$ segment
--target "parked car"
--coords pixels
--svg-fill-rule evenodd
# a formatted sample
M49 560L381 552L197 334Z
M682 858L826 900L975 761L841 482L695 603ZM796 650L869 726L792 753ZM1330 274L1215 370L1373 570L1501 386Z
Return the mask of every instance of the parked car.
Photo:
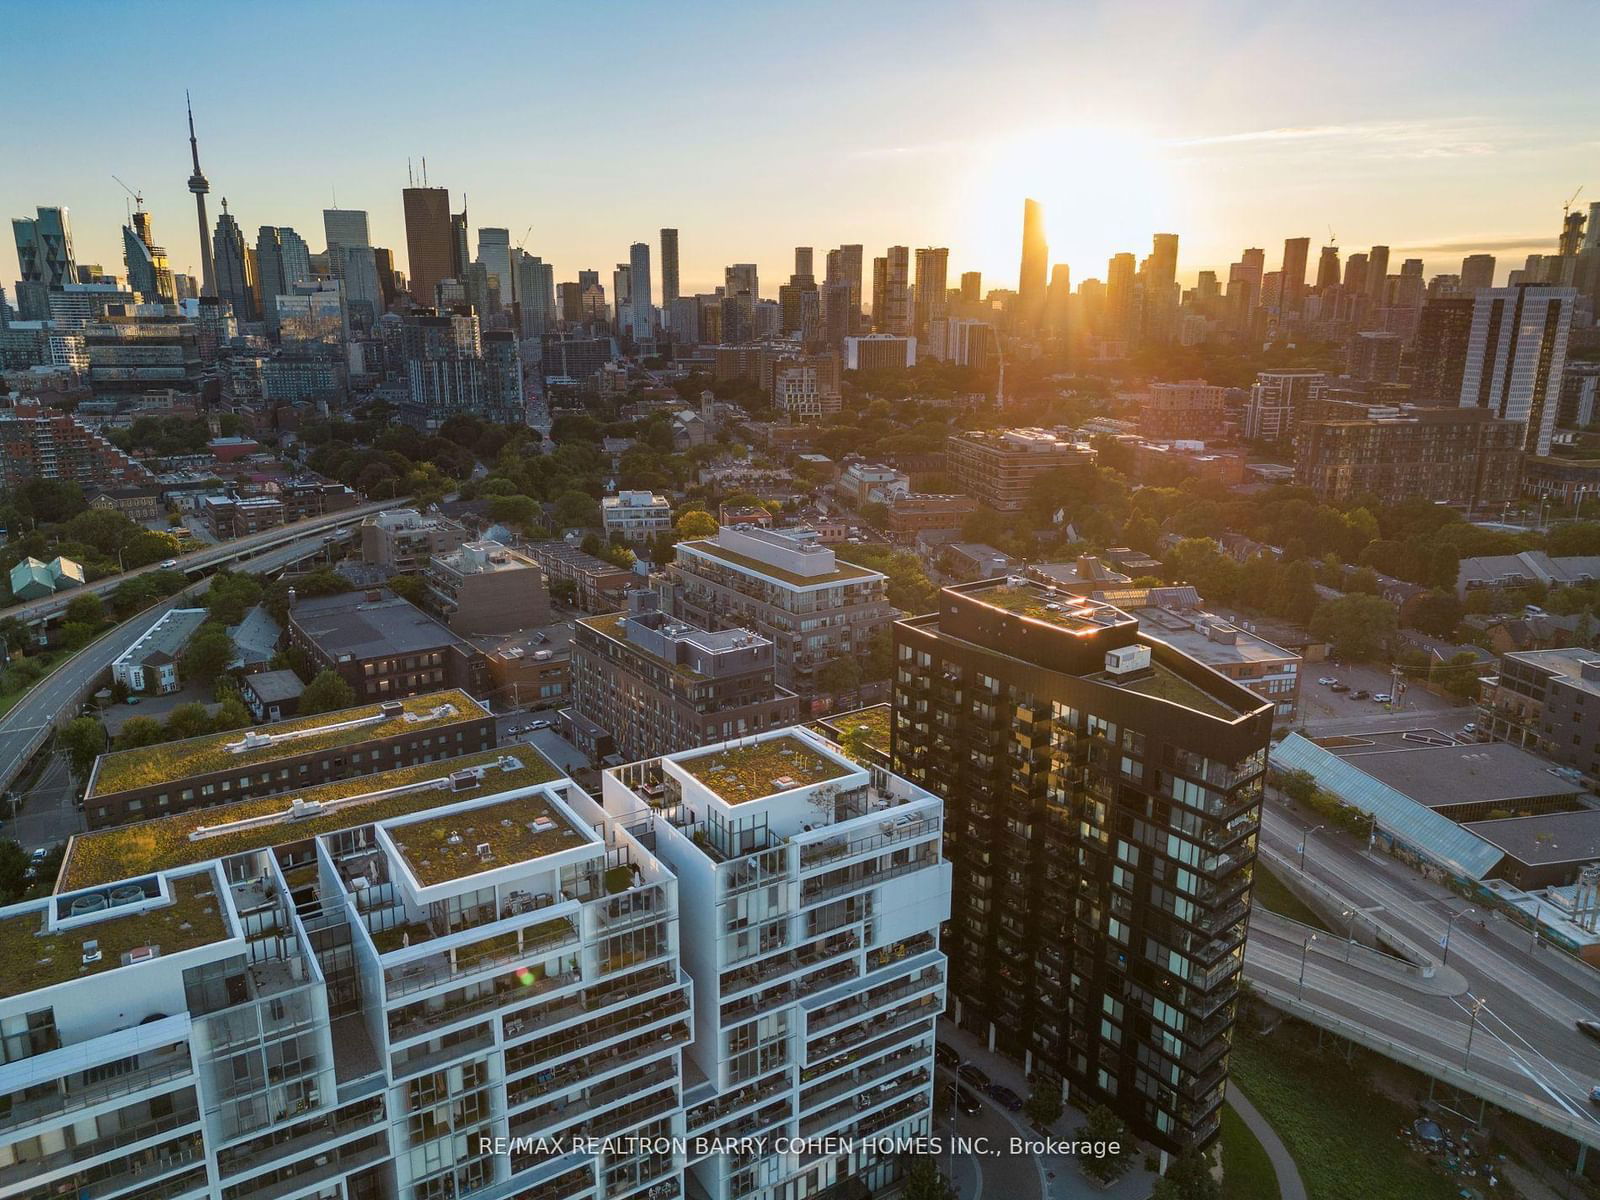
M958 1074L961 1080L980 1090L987 1090L992 1082L985 1072L974 1063L966 1063L960 1067Z
M1328 686L1336 683L1339 681L1334 677L1328 676L1325 676L1318 678L1317 683L1323 686Z
M996 1084L989 1088L987 1094L994 1100L1008 1110L1013 1112L1020 1111L1024 1105L1023 1098L1011 1089L1003 1085Z
M1378 703L1388 703L1392 702L1393 698L1391 694L1386 692L1381 692L1373 695L1372 699Z
M946 1095L963 1113L970 1116L977 1115L982 1112L982 1107L976 1096L965 1087L953 1083L947 1086Z
M540 719L532 722L526 726L526 730L530 731L548 728L552 725L552 721L545 719Z
M935 1051L936 1064L953 1069L960 1067L961 1059L959 1053L951 1047L942 1042L936 1042Z
M1370 692L1365 689L1359 689L1351 694L1350 698L1354 700L1363 700L1369 698Z
M1460 735L1473 736L1477 734L1477 728L1475 723L1467 723L1458 731Z
M1349 692L1349 686L1341 682L1335 681L1330 687L1330 691L1337 693Z

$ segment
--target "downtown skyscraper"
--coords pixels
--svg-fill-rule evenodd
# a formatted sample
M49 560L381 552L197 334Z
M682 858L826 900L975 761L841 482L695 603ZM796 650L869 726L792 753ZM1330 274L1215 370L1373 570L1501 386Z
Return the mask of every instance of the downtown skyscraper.
M1546 457L1550 452L1569 335L1577 293L1571 288L1525 285L1516 287L1481 289L1475 293L1464 368L1461 377L1460 406L1491 409L1498 417L1525 423L1524 452Z
M1019 301L1022 326L1026 329L1036 329L1043 317L1047 296L1049 257L1042 204L1030 198L1024 200L1022 244L1019 278Z
M455 273L449 193L446 188L408 187L403 190L403 206L407 240L408 290L414 302L430 308L436 303L436 287L440 280L452 277Z

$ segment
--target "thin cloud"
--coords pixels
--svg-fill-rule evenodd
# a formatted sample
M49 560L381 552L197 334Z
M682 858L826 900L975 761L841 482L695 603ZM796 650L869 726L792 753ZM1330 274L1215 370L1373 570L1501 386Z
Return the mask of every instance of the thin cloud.
M1170 147L1192 149L1210 147L1280 147L1286 144L1303 144L1309 146L1337 146L1346 151L1364 152L1381 157L1456 157L1496 153L1506 131L1470 117L1451 121L1377 122L1279 127L1214 134L1168 141Z
M1427 254L1441 254L1459 251L1487 252L1521 250L1535 251L1556 249L1556 239L1547 235L1527 235L1520 237L1488 237L1480 239L1462 239L1428 244L1406 245L1397 246L1396 250L1417 252Z

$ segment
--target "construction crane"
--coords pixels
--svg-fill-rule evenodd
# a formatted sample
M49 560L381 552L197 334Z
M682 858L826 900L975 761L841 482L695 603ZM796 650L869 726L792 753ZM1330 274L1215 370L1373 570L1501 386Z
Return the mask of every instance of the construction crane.
M1338 246L1338 239L1331 225L1329 225L1329 245Z
M113 173L112 177L133 199L135 203L136 209L142 210L142 192L134 190L117 176Z
M533 226L530 224L522 237L519 241L516 248L520 251L522 251L528 238L531 234Z
M1569 214L1573 205L1581 194L1584 186L1580 186L1566 203L1563 210L1564 218Z

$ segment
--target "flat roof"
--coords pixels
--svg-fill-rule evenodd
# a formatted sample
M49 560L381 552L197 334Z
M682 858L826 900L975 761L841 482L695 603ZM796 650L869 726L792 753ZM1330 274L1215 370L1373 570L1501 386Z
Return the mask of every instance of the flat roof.
M368 601L363 591L299 600L290 611L290 620L327 653L335 656L347 654L358 660L388 655L404 655L464 644L463 640L438 621L405 600L391 594Z
M1133 612L1140 622L1141 631L1181 650L1191 657L1208 664L1272 663L1299 660L1301 656L1241 627L1236 623L1205 613L1179 615L1158 607L1144 607ZM1206 633L1206 627L1218 630L1234 640L1218 640Z
M983 586L959 588L958 594L1010 612L1072 631L1090 630L1135 623L1134 618L1111 606L1030 580L1014 582L1006 580Z
M1562 677L1566 683L1591 695L1600 695L1600 681L1584 678L1582 668L1585 663L1600 662L1600 652L1573 647L1542 650L1507 652L1505 659L1537 667Z
M208 618L207 610L198 608L171 609L158 619L122 654L118 656L113 665L126 661L142 663L158 652L174 658L195 632Z
M48 915L55 899L15 915L0 917L0 996L13 996L120 968L124 953L146 947L157 947L162 955L170 955L232 937L217 888L214 870L169 880L171 902L154 908L109 908L103 918L54 933L46 932ZM83 964L83 944L96 940L101 957L94 963Z
M265 725L110 753L99 757L85 799L133 789L175 783L194 776L245 768L302 754L413 732L447 727L488 715L482 705L459 689L452 689L386 702L401 704L401 715L379 721L383 707L377 703L332 712L300 717ZM244 743L247 733L266 738L281 738L287 734L304 734L232 752L227 747ZM433 715L435 710L448 705L454 711Z
M707 539L679 543L679 548L701 553L708 557L720 560L729 565L797 587L803 587L886 577L876 571L837 561L835 570L829 573L810 576L801 575L752 557L725 548Z
M1521 862L1530 865L1552 865L1600 861L1600 810L1586 809L1581 811L1481 821L1465 824L1467 829Z
M584 844L587 840L543 793L534 793L462 811L397 824L387 823L383 826L415 878L425 887L444 883L519 863L531 862ZM486 855L480 854L479 846L489 847Z
M1232 705L1175 672L1165 665L1152 659L1149 671L1127 680L1102 671L1091 676L1091 680L1128 691L1171 702L1206 715L1231 720L1255 710Z
M65 891L117 881L161 869L235 855L450 804L485 793L528 787L561 778L565 775L530 744L517 745L338 781L294 791L226 804L74 836L69 845L58 890ZM309 806L354 798L363 797L324 815L275 820L207 837L190 838L195 831L249 819L281 817L297 798ZM491 768L476 791L449 791L451 774L476 767ZM504 769L492 770L503 759L508 761Z
M893 706L887 702L854 710L827 715L817 722L837 741L858 733L867 747L886 756L890 754L893 723Z
M1367 774L1431 809L1473 802L1509 801L1550 796L1580 796L1587 789L1554 771L1551 763L1507 743L1429 745L1406 739L1402 733L1382 735L1346 735L1323 747Z
M791 733L711 751L670 759L728 804L742 804L793 789L820 783L851 774L850 769L818 751L805 741Z
M305 685L294 671L286 669L253 673L245 676L241 686L246 687L265 703L294 699L304 693Z

